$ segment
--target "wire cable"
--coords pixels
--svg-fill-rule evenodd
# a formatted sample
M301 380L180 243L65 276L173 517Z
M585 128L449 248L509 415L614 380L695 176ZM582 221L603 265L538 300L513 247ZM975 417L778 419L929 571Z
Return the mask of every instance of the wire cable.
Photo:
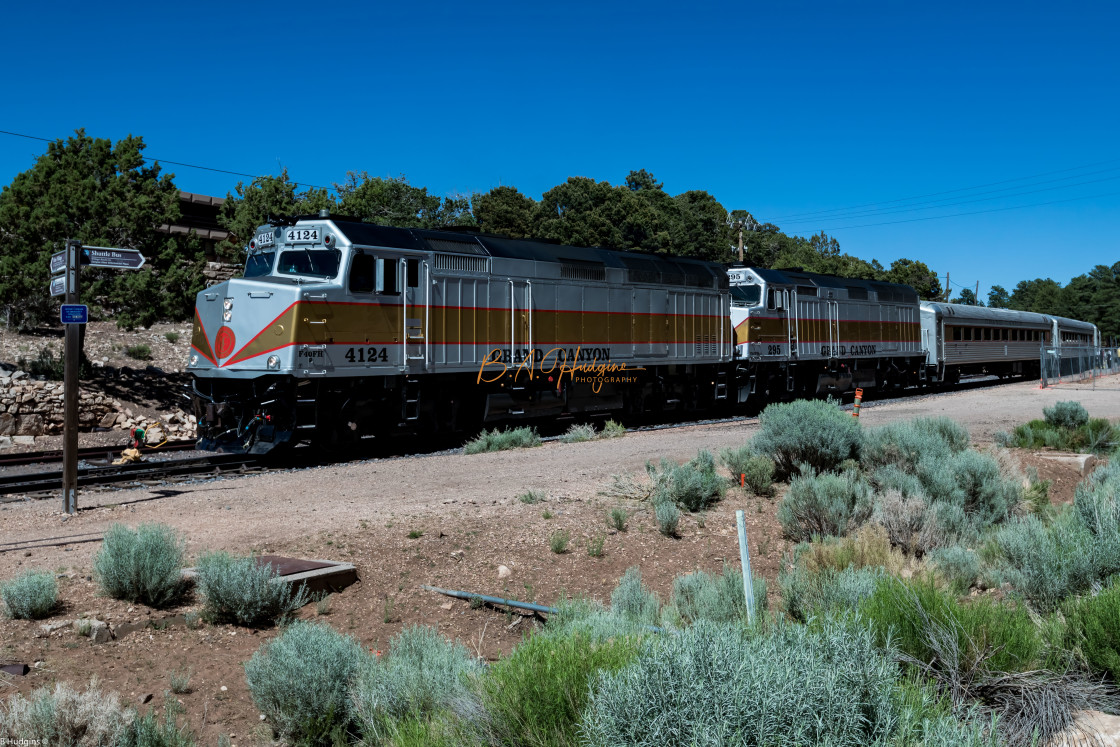
M261 175L256 175L211 167L163 159L152 156L146 156L141 153L141 158L147 162L155 162L220 173L245 177L253 179L265 178ZM56 140L4 130L0 130L0 134L13 136L45 142L56 142ZM328 187L300 182L292 182L293 185L333 191L338 191L335 186Z

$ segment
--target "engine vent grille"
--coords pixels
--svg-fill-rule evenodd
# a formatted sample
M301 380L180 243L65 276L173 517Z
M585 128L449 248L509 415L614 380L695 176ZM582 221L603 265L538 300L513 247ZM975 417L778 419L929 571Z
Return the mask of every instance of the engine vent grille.
M482 256L435 253L435 268L442 270L485 273L488 268L488 258Z
M601 266L587 265L579 265L568 263L562 263L561 268L561 278L566 279L596 281L606 281L605 268Z

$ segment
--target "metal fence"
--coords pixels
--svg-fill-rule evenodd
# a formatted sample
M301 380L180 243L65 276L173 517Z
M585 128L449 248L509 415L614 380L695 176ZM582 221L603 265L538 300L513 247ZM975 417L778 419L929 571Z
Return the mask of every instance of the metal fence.
M1093 346L1076 347L1067 345L1060 348L1043 347L1041 351L1040 367L1041 373L1040 379L1042 388L1059 384L1073 383L1094 388L1101 386L1105 388L1120 388L1120 377L1115 376L1120 373L1120 350L1113 348L1100 348Z

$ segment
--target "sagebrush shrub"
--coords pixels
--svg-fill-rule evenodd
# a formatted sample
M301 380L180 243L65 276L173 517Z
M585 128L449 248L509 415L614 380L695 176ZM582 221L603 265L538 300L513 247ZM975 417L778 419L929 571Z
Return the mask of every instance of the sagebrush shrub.
M258 564L252 557L235 557L225 552L212 552L204 555L199 559L197 585L204 602L203 613L210 623L232 623L250 627L268 625L285 620L311 600L305 586L294 592L291 584L280 581L275 568L266 564Z
M611 419L605 422L602 430L599 435L600 438L615 438L625 435L626 431L625 426Z
M153 607L160 607L172 603L182 592L182 571L185 552L185 540L177 531L167 525L146 523L133 530L116 522L105 533L101 549L94 558L94 572L103 591L114 598L143 603Z
M245 665L246 679L255 704L266 717L278 736L295 743L320 744L344 736L352 721L349 697L350 684L367 657L359 641L335 631L327 625L297 621L288 626L277 638L263 644Z
M642 584L640 567L634 566L627 570L611 594L611 611L637 623L656 626L660 618L661 602L657 595Z
M813 572L825 569L840 571L850 567L859 568L882 568L892 574L899 574L907 562L901 551L893 547L886 530L878 524L865 524L855 534L844 537L826 537L818 541L799 544L793 551L795 561Z
M8 616L17 619L40 619L48 617L57 605L58 599L57 583L52 572L27 570L15 579L0 585L0 597L4 601Z
M711 575L703 571L699 571L676 577L673 583L671 602L674 612L682 624L693 624L700 620L721 623L746 622L746 600L742 572L726 563L721 574ZM752 589L755 602L755 614L767 608L767 592L765 579L755 576L752 580Z
M797 473L801 465L806 465L819 472L833 470L846 460L859 457L861 436L859 422L830 401L810 400L799 400L789 403L775 403L767 406L760 415L760 431L749 443L755 454L767 456L775 463L777 480L785 480Z
M676 536L678 530L680 518L680 511L674 503L670 501L662 501L654 503L655 517L658 526L659 532L668 537Z
M135 713L122 705L116 693L102 693L95 678L82 692L63 682L56 683L53 688L36 688L27 699L19 693L15 693L0 701L0 738L11 744L20 744L15 740L36 740L39 745L72 745L76 747L88 745L116 745L122 741L129 726L135 718Z
M1073 430L1087 423L1089 419L1088 413L1080 403L1075 401L1059 401L1053 406L1043 410L1044 419L1051 426Z
M980 562L975 552L960 546L953 546L932 551L929 556L930 561L939 574L946 579L953 591L960 595L967 594L972 585L976 583L980 573Z
M473 454L539 446L541 441L536 429L531 427L519 427L511 429L500 430L496 428L491 431L483 430L478 436L464 444L464 453Z
M738 449L726 448L721 453L721 460L727 468L733 483L737 483L741 480L744 486L756 495L763 496L773 495L773 484L775 469L775 463L768 457L755 454L749 444Z
M773 745L796 744L862 745L887 742L897 725L897 700L893 693L897 668L889 653L879 649L867 628L826 619L817 631L802 625L782 624L750 635L741 625L718 625L704 620L676 635L646 638L636 661L614 672L601 673L590 697L581 728L582 741L587 745L648 747L695 744Z
M561 600L555 604L556 612L549 615L546 630L557 635L578 634L600 642L619 637L640 636L650 632L650 625L637 619L629 614L606 608L599 601L579 597L569 600ZM653 624L657 623L655 618Z
M532 635L515 649L510 656L494 664L483 682L483 697L495 743L507 745L577 745L579 719L600 672L615 672L636 658L640 637L592 638L577 630L557 632L547 631Z
M651 497L654 503L671 502L683 509L693 512L704 510L722 498L727 486L727 480L718 474L713 456L710 452L703 450L698 452L697 457L683 464L679 465L667 459L662 459L659 466L647 461L647 472L651 479L653 489Z
M568 429L561 437L561 441L565 443L576 443L589 441L595 439L596 435L595 427L590 424L573 424Z
M778 506L777 515L785 536L793 541L806 541L815 536L841 536L857 528L871 515L873 508L870 487L857 472L815 474L811 472L792 478L787 494Z
M412 719L423 720L472 697L471 678L479 674L482 668L462 644L450 642L428 626L409 626L391 639L386 655L380 659L368 657L356 676L351 693L351 705L355 720L367 742L375 744L384 743L397 732L402 722Z
M1060 515L1048 526L1032 515L1011 521L997 530L994 538L1001 556L999 563L1003 577L1023 596L1043 611L1055 609L1063 599L1088 590L1099 577L1101 565L1096 540L1078 519L1075 513L1067 511Z
M861 462L868 471L874 472L886 466L894 466L911 474L922 457L935 456L945 456L966 450L971 442L966 428L946 417L929 417L894 423L863 431L861 450Z
M885 574L881 568L863 567L848 567L840 571L826 567L812 572L799 563L783 568L779 573L778 584L787 613L794 619L804 622L815 616L855 610L860 602L875 593L878 580Z

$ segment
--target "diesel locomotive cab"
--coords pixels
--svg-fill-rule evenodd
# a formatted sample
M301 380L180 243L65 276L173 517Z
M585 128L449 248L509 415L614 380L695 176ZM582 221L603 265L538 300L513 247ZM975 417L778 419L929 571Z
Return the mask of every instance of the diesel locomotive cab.
M262 454L281 444L296 440L299 391L292 375L307 377L322 374L322 351L314 344L316 323L313 302L325 298L324 290L337 284L345 250L329 223L293 226L261 226L248 244L243 276L206 288L197 295L188 370L193 376L193 404L198 423L200 449Z

